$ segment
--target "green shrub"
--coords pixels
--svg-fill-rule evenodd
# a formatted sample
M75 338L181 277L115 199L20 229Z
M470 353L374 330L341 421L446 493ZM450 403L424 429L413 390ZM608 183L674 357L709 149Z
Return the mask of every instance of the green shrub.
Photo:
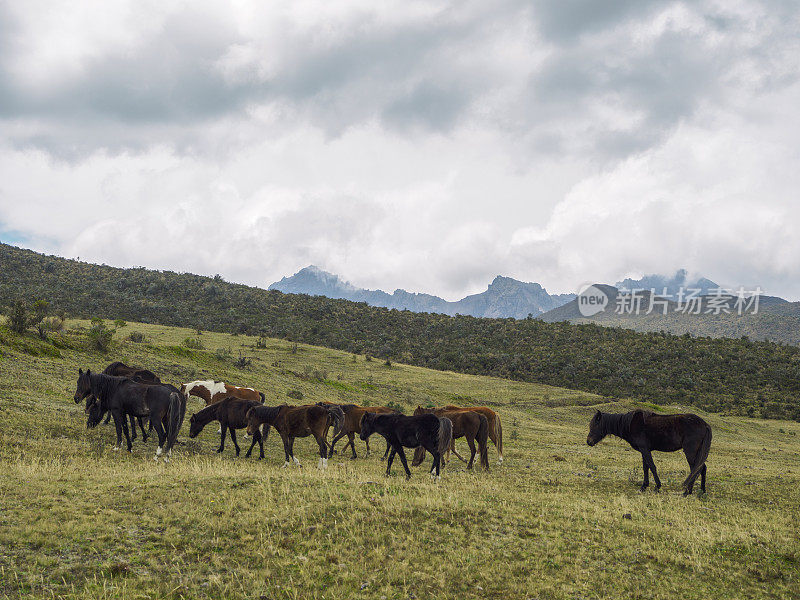
M87 334L92 349L102 352L107 352L111 346L113 335L116 330L107 327L102 319L93 319L92 324Z
M192 349L203 349L204 347L202 342L200 339L187 337L182 341L182 345L187 348Z

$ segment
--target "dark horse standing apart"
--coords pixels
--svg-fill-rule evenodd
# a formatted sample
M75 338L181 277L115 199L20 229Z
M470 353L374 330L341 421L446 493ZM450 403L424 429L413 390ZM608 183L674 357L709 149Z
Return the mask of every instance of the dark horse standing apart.
M155 430L159 440L155 460L165 452L164 460L167 462L184 417L185 407L185 398L172 386L141 382L125 377L110 376L103 374L92 374L90 370L84 372L80 369L74 398L77 402L91 394L97 399L94 409L97 422L106 410L110 412L114 420L117 436L116 451L121 446L121 435L124 430L129 453L132 447L126 416L149 417L151 425Z
M420 446L433 454L433 461L431 475L439 479L442 454L449 448L452 441L453 425L450 419L438 417L432 414L409 416L394 414L384 414L366 413L362 419L360 438L365 441L371 434L376 433L383 436L392 448L387 463L386 476L390 475L390 470L395 454L399 455L408 479L412 478L404 451L404 447L415 448Z
M259 428L263 425L263 439L267 438L270 426L275 428L282 438L285 454L285 460L284 467L288 467L291 461L300 466L300 461L294 456L293 447L295 438L313 435L318 445L320 457L318 465L321 470L327 468L327 462L329 455L326 439L329 428L334 426L334 436L340 435L344 420L344 414L340 406L336 405L325 406L315 405L296 406L282 405L272 407L257 405L250 410L247 415L247 433L253 436L257 435Z
M652 471L657 491L662 486L650 451L672 452L683 449L690 467L690 474L683 483L684 495L691 495L698 474L701 478L701 491L705 494L706 464L712 438L711 428L703 419L693 414L658 415L648 411L637 410L626 413L618 414L604 413L597 411L590 423L590 429L587 439L587 445L593 446L610 434L620 437L642 454L644 477L641 492L645 491L649 484L649 471Z
M216 420L220 422L221 441L216 453L222 453L224 449L226 433L229 429L231 440L234 444L236 456L240 455L240 448L237 442L236 429L246 428L248 423L246 417L250 409L261 404L255 400L248 400L231 397L209 405L196 413L190 418L190 438L195 438L209 422ZM246 455L248 459L256 442L260 444L260 458L264 457L263 442L260 432L256 431L253 436L252 443Z

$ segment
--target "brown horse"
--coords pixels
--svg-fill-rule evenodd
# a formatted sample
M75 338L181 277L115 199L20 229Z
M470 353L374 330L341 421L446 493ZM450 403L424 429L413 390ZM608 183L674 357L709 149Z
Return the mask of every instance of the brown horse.
M230 437L235 447L236 457L241 453L237 442L235 430L247 427L247 415L249 410L256 406L260 406L260 402L253 400L244 400L236 398L227 398L219 402L207 406L193 415L190 420L190 438L195 438L208 423L215 420L219 421L221 434L220 445L216 452L220 453L224 451L226 431L230 429ZM256 442L260 444L260 458L264 458L263 441L260 432L256 431L246 457L249 457Z
M484 415L471 410L462 409L458 410L450 410L443 408L425 408L418 406L413 415L432 414L438 417L450 419L452 423L452 440L451 447L455 453L454 442L456 438L465 437L471 452L469 462L456 453L459 458L467 463L467 469L472 469L473 464L476 453L475 441L477 440L481 464L485 469L489 470L487 443L488 435L488 421ZM422 463L425 457L425 449L421 446L416 449L412 466L417 466Z
M691 495L697 476L701 477L701 491L705 494L706 464L712 438L711 427L700 417L690 413L684 414L658 415L648 411L636 410L620 414L603 413L598 410L591 421L586 443L592 447L609 434L617 436L629 443L631 447L641 453L644 475L644 481L639 491L644 492L649 484L649 472L652 472L657 492L661 485L652 456L651 451L673 452L682 449L690 467L690 474L683 483L684 495Z
M320 402L319 405L327 407L334 406L339 406L343 412L344 416L344 421L342 429L338 436L335 436L330 445L329 453L333 455L335 443L347 434L348 441L342 450L344 453L349 444L351 448L352 454L351 459L356 459L357 455L355 450L354 443L355 434L360 434L361 430L361 422L364 415L368 413L381 414L403 414L399 411L386 407L365 407L352 404L339 405L328 402ZM370 451L369 439L365 440L366 450L365 458L369 457ZM385 459L390 450L390 446L387 441L386 451L382 459Z
M239 387L231 385L221 381L217 382L213 380L198 380L187 383L181 385L181 392L189 396L195 396L204 400L207 406L230 397L255 401L263 404L265 400L265 395L261 392L249 387Z
M487 418L489 427L488 437L495 445L499 456L498 463L503 463L503 449L502 428L500 416L496 412L489 408L484 406L466 407L460 407L453 405L447 405L442 408L449 410L470 410L482 414Z
M300 466L300 461L294 456L293 447L295 438L313 435L318 444L320 457L318 465L320 469L326 469L328 457L328 446L326 440L328 430L333 424L334 428L334 437L340 434L343 425L344 417L342 409L337 406L325 407L317 405L294 406L282 405L273 407L256 405L247 412L247 433L254 436L258 434L260 426L264 425L262 437L266 439L268 435L270 426L274 427L282 438L285 454L285 460L284 467L288 467L291 461Z

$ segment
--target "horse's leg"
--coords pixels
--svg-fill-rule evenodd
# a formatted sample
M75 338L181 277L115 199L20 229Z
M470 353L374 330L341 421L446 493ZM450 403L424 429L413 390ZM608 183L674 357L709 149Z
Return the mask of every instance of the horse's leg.
M153 427L156 433L158 440L158 444L155 455L154 460L158 460L161 455L163 451L163 447L166 441L167 435L161 418L157 417L153 420L152 415L150 420Z
M221 439L219 448L217 449L217 453L222 453L224 450L225 439L227 432L227 422L224 423L220 422Z
M431 475L433 478L435 472L435 478L438 480L440 477L441 458L441 454L437 452L432 452L433 456L433 462L432 466Z
M349 441L345 446L345 449L349 443L352 453L351 460L356 460L357 456L355 449L354 442L355 434L352 432L347 433ZM369 454L368 445L368 441L367 440L367 452L366 456L370 455Z
M297 466L301 466L301 464L299 460L294 456L293 447L293 446L295 439L294 435L289 437L289 442L290 452L292 460Z
M146 442L148 438L148 434L145 430L143 423L143 417L139 417L137 418L140 430L141 430L143 442ZM134 430L135 432L135 427Z
M318 465L319 469L323 470L327 468L327 453L328 447L324 437L320 435L315 435L319 447L320 455L319 463Z
M386 447L386 449L384 454L381 460L386 460L390 451L390 445L387 440Z
M230 436L235 448L235 454L237 458L240 454L240 447L238 446L235 428L233 426L229 426L229 430Z
M131 440L134 442L137 436L136 429L136 424L134 415L130 414L128 416L130 422Z
M109 411L106 416L104 422L103 420L103 424L108 424L110 421L112 417L112 415L111 411Z
M390 471L396 452L394 446L391 446L391 451L388 458L386 472L386 477L390 476Z
M128 418L127 420L123 414L123 418L121 420L122 424L122 428L125 436L127 447L127 451L130 452L132 451L132 443L128 427ZM131 419L132 421L132 416Z
M660 491L661 484L660 480L658 476L656 467L649 449L642 451L643 456L649 464L650 470L652 472L655 483L655 487L656 491Z
M474 438L468 437L470 436L465 436L469 447L471 452L471 455L467 465L467 470L471 470L473 468L474 458L476 454L476 450ZM458 455L453 448L453 452L458 456Z
M110 414L113 418L117 437L116 444L114 448L115 452L119 450L121 446L122 434L122 426L121 422L125 417L120 411L116 410L110 412Z
M251 444L245 456L245 458L250 458L251 454L252 451L257 441L260 441L260 430L256 430L258 431L252 436L252 439Z
M368 437L365 441L366 450L365 453L365 458L368 458L370 455L370 448L369 439ZM354 454L353 458L355 458L355 450L353 446L353 454Z
M640 488L640 491L643 492L646 490L649 485L649 465L645 456L644 452L642 452L642 463L644 476L643 483Z
M401 445L396 453L399 455L405 471L407 480L411 479L411 474L403 448Z
M454 438L451 442L451 446L447 449L448 455L448 461L449 459L449 453L452 451L453 454L463 462L465 463L469 462L457 452L455 444L455 440Z
M328 451L329 456L332 456L335 452L334 447L337 442L343 437L348 434L344 431L342 431L336 436L335 436L330 444L329 453ZM347 445L346 443L345 447L345 449Z
M291 456L288 436L287 436L282 432L280 432L281 437L283 442L285 454L285 462L283 466L284 468L288 467L291 461Z
M706 473L707 467L704 463L701 473L701 491L704 495L706 492L705 485L706 477Z

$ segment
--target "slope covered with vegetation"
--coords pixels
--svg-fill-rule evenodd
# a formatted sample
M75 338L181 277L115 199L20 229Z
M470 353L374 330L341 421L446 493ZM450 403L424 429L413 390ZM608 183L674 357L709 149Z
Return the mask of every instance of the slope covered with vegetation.
M221 278L138 269L123 269L94 265L0 245L0 303L10 307L17 298L48 300L52 311L63 311L70 316L115 318L225 332L258 334L380 357L435 369L494 376L571 388L614 397L629 397L658 403L681 402L711 410L771 418L800 419L800 348L744 339L715 339L654 333L643 334L626 329L564 323L545 323L537 320L487 319L392 310L341 300L288 294L224 282Z
M792 598L800 595L798 525L800 514L800 423L699 413L713 426L707 495L682 498L680 487L688 468L681 452L654 456L665 488L640 495L641 459L621 441L610 438L591 449L584 443L593 410L622 411L646 405L536 384L425 369L287 341L132 323L117 328L108 352L95 351L90 322L71 321L43 342L32 331L20 336L0 327L0 597L85 599L160 598L391 599L622 598L665 599ZM437 485L422 467L406 482L397 463L389 479L377 454L363 459L364 444L357 439L358 461L335 455L326 472L317 471L314 440L298 439L294 448L304 467L284 469L282 447L274 431L267 442L265 460L234 458L229 441L224 455L214 454L219 440L214 423L194 439L187 438L188 416L171 463L154 463L154 442L135 442L133 454L113 451L114 431L110 425L87 431L82 407L72 401L78 367L99 369L116 359L151 368L170 383L211 376L264 391L268 403L329 401L398 405L408 412L418 404L489 404L503 417L505 463L497 466L495 449L490 446L491 472L467 472L455 458ZM684 411L688 407L672 404L663 410ZM189 415L203 403L190 400Z

